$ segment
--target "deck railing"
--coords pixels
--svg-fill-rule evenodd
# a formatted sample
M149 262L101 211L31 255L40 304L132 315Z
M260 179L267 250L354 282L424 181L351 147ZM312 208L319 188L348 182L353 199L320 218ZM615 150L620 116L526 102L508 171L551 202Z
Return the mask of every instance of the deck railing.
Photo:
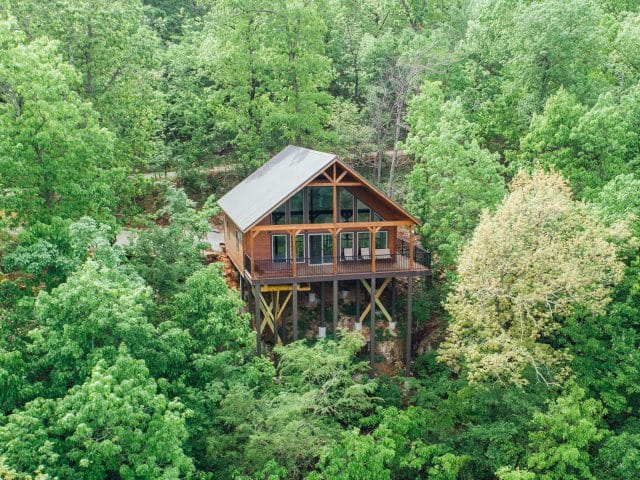
M255 259L253 263L253 272L251 268L251 260L249 256L245 256L245 269L255 278L313 277L323 276L368 273L373 271L373 263L370 256L338 257L334 268L333 257L310 257L298 258L295 267L292 259L275 260L271 259ZM376 272L402 272L411 270L409 248L408 243L398 238L397 253L381 254L376 255L375 268ZM413 270L420 270L431 269L431 256L429 252L415 246Z

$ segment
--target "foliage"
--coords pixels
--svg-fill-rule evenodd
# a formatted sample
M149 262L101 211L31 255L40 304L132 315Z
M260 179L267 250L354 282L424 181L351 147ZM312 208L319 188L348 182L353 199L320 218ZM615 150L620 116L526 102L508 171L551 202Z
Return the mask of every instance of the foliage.
M616 257L616 246L610 239L612 233L590 214L585 205L572 199L570 190L559 174L536 171L531 174L520 173L514 181L509 195L499 206L495 214L484 214L472 238L461 255L458 270L459 280L447 300L447 308L452 317L447 338L440 352L440 358L459 370L464 364L469 379L475 381L490 379L523 386L529 382L523 374L526 367L532 368L538 381L553 382L566 376L565 354L548 342L549 338L560 327L559 318L570 314L577 306L599 314L611 300L611 285L621 281L624 266Z
M57 400L35 400L25 405L25 409L9 415L7 423L0 428L0 450L10 464L22 470L34 471L42 464L50 474L63 478L97 479L110 477L147 479L176 478L189 475L193 468L190 459L186 457L181 447L186 435L184 423L185 412L179 402L170 400L157 393L157 386L142 361L134 360L122 350L114 362L99 361L85 383L72 388L65 396Z
M28 41L25 34L16 30L16 23L10 19L0 22L0 77L2 81L2 99L0 111L0 129L4 133L0 139L0 186L3 191L0 201L0 207L6 214L3 219L10 224L30 224L40 221L49 221L54 215L74 219L89 214L98 219L110 219L113 205L112 184L121 178L119 171L109 168L114 166L113 148L114 136L100 125L98 116L91 104L84 101L74 90L80 78L79 73L60 56L57 43L45 38Z
M413 100L408 120L412 127L412 134L407 140L407 146L418 161L408 179L410 191L407 201L410 209L424 222L420 232L424 240L424 245L436 252L439 267L450 267L455 263L459 249L475 228L483 210L491 208L505 195L504 181L501 175L502 169L496 156L480 146L475 138L477 127L466 119L460 101L451 101L441 104L441 92L437 84L425 84L421 95Z
M632 480L640 470L640 372L639 141L640 20L638 2L627 0L111 0L1 0L0 19L0 479L230 478L252 480L381 478L385 479L510 480L590 478ZM363 337L344 332L335 340L301 340L255 357L256 334L237 291L229 288L221 264L203 265L202 240L217 212L214 197L198 205L182 190L159 183L152 171L170 171L166 177L202 199L211 190L220 194L289 142L332 152L365 171L377 185L421 219L421 241L435 253L434 281L414 291L414 350L412 377L368 377ZM125 251L111 244L121 227L139 229ZM210 169L221 164L232 170L221 174Z
M195 203L189 199L184 191L167 185L165 205L157 213L160 218L168 219L166 228L157 224L146 230L136 233L132 242L126 249L132 265L161 298L165 298L177 292L192 273L202 267L202 256L200 250L206 246L201 240L209 229L208 219L218 213L214 197L210 197L200 211L195 210Z

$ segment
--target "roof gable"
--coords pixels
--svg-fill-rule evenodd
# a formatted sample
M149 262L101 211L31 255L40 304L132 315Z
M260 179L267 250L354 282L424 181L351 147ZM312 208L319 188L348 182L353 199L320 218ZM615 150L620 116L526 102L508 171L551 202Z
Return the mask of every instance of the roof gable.
M335 155L289 145L218 200L218 204L243 233L252 226L299 188L312 179L331 164L336 157Z
M339 160L335 155L289 145L265 164L231 190L218 201L219 205L241 231L245 232L257 223L284 201L324 172L334 161L352 178L363 184L355 189L366 194L371 202L375 200L382 202L397 215L409 219L419 226L421 222L367 180L356 171ZM375 204L369 206L375 208Z

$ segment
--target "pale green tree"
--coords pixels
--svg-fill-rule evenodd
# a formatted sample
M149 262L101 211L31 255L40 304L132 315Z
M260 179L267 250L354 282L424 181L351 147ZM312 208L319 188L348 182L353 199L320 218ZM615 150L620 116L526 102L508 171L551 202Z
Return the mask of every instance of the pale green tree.
M494 380L504 384L526 385L531 377L525 373L530 370L536 380L551 383L561 380L567 373L564 353L555 349L550 342L565 316L569 315L578 306L587 311L602 313L610 300L611 286L622 280L624 265L617 257L617 245L612 239L614 233L593 216L586 205L573 199L569 187L558 173L547 173L538 170L530 174L520 172L512 183L510 193L501 203L494 214L485 213L469 242L462 251L458 268L459 280L448 297L446 307L451 316L446 338L440 350L440 358L458 371L462 368L470 381Z

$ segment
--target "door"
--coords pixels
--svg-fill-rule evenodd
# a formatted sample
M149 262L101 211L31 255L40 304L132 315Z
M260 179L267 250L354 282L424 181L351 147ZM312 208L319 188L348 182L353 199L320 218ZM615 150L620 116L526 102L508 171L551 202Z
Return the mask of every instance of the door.
M287 243L288 235L271 235L272 259L273 262L284 262L288 260L288 248Z
M309 234L309 258L311 264L329 264L333 262L333 241L332 234L328 233L322 233L320 234Z

